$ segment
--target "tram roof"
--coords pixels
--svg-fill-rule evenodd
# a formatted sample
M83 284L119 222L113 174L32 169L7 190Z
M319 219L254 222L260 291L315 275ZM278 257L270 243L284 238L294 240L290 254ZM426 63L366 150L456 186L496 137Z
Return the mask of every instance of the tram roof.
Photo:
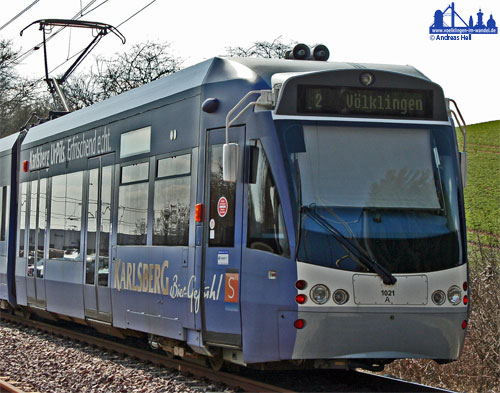
M10 153L19 136L19 132L10 135L6 137L0 139L0 156L3 156Z
M145 111L195 95L199 93L203 85L234 80L246 80L256 83L259 77L269 85L273 74L292 72L296 73L320 71L354 69L365 69L389 71L428 80L425 76L413 67L409 66L334 62L309 61L274 59L236 58L225 58L215 57L162 78L90 106L34 127L29 131L24 141L23 146L44 140L71 130L83 131L123 119L136 113Z
M392 72L419 78L429 81L427 77L415 68L413 66L405 65L379 64L365 63L337 62L310 61L298 60L266 59L254 58L228 58L228 60L237 62L251 69L268 83L270 83L271 77L275 74L288 72L293 73L336 70L357 69L376 70Z

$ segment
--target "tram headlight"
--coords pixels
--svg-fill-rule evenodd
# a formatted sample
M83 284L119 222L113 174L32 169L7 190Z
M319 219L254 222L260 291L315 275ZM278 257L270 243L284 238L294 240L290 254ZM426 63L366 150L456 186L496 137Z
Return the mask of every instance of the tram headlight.
M433 302L437 305L441 305L445 302L446 298L446 296L444 292L440 290L436 290L438 291L433 292L432 297L431 296Z
M461 291L459 287L457 286L453 286L449 288L447 295L449 301L452 305L456 305L460 304L461 300Z
M310 295L311 300L315 303L318 304L323 304L327 302L329 300L330 296L330 290L326 286L322 284L318 284L311 288Z
M334 291L333 296L332 295L333 300L336 304L341 305L345 304L349 299L349 295L346 290L340 289L336 289L338 290Z

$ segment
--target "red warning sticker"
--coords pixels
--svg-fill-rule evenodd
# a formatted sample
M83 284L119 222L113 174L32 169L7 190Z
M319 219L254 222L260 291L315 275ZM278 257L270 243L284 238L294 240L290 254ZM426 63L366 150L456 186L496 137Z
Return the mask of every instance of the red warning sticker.
M228 203L227 199L223 196L224 197L220 197L217 204L217 210L218 214L222 219L227 214L228 210Z

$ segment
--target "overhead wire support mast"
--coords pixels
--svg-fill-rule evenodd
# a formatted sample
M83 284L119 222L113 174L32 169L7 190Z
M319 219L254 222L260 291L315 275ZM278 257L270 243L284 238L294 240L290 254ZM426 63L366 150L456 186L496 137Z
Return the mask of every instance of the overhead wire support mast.
M25 30L35 24L39 24L39 28L43 34L44 59L45 73L45 80L49 86L49 90L54 100L54 102L57 110L60 106L57 99L58 96L65 113L70 111L63 93L60 87L81 63L102 38L110 32L116 35L125 45L126 39L114 26L108 24L97 22L73 20L74 19L44 19L33 22L24 28L20 33L21 37ZM89 28L97 31L97 32L90 44L86 47L63 75L61 78L49 78L47 49L46 44L46 32L56 26L67 27Z

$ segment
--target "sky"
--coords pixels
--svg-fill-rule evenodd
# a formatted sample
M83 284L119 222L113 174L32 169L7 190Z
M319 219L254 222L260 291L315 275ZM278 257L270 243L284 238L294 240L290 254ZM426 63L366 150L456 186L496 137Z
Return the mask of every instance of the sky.
M0 16L0 39L11 39L16 49L27 51L41 42L42 34L37 25L31 26L20 37L19 32L35 20L52 18L71 19L91 3L80 19L117 25L128 41L123 46L118 38L110 34L103 39L76 71L83 71L93 64L92 55L110 55L128 50L132 45L148 41L169 42L173 54L183 59L186 67L212 57L226 54L226 48L236 46L249 47L256 41L271 41L280 36L285 42L296 41L310 44L323 43L330 49L330 61L412 65L442 87L446 96L455 100L468 124L500 119L500 42L500 34L473 34L470 40L444 41L431 39L429 28L433 23L436 10L444 11L450 4L450 0L287 0L254 0L250 2L222 0L203 1L131 0L40 0L15 20L3 28L11 19L36 1L34 0L0 0L2 4ZM91 31L86 29L66 29L48 42L49 70L54 68L85 47L92 40ZM476 24L478 10L482 9L484 23L492 16L500 28L500 2L496 0L455 0L455 10L467 23L471 14ZM24 60L18 71L23 75L42 78L44 74L42 50L38 50ZM56 71L63 72L72 62L68 62ZM445 23L451 24L450 17L445 15ZM462 22L456 17L456 25ZM126 20L142 9L138 14Z

